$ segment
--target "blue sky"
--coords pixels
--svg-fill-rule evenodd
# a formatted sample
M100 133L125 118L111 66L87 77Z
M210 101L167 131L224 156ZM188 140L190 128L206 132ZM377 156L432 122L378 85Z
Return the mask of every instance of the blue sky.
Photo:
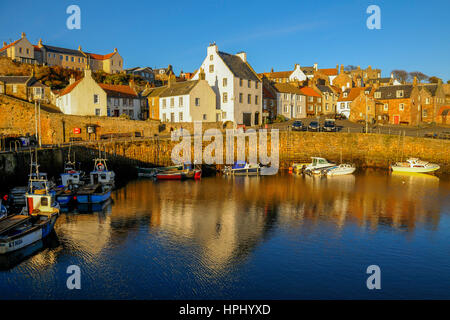
M428 75L441 77L445 81L450 80L450 20L448 16L450 1L416 1L412 0L378 1L323 0L267 1L233 1L229 0L191 1L65 1L0 1L0 41L16 40L23 30L31 42L36 44L39 38L46 44L76 49L80 44L85 51L107 54L117 47L125 62L125 67L143 66L162 67L172 64L177 73L181 70L188 72L198 68L205 57L208 44L215 41L221 51L232 53L246 51L249 62L257 72L289 70L297 63L303 66L310 66L317 62L320 68L333 67L337 64L369 66L381 68L385 77L394 69L404 69L408 71L420 71ZM66 26L66 7L75 3L81 7L81 30L68 30ZM367 7L374 4L381 8L381 30L370 30L366 27Z

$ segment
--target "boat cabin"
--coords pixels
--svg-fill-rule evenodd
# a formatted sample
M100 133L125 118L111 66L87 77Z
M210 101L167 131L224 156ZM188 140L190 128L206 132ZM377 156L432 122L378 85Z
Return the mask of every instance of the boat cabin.
M330 164L326 159L318 157L312 157L312 166L323 165L328 165Z
M115 175L113 171L109 171L106 164L106 159L94 159L94 169L90 174L90 183L93 184L113 184L114 182Z

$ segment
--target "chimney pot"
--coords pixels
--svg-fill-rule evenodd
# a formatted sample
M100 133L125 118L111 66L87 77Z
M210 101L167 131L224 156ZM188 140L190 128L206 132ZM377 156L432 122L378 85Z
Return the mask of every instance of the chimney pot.
M23 31L21 34L21 38L25 38L26 36L26 35Z

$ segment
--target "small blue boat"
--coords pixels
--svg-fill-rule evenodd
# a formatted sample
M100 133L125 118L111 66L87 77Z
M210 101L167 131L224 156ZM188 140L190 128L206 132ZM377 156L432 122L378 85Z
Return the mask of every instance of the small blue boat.
M108 185L97 184L95 185L90 185L84 186L79 188L75 197L73 198L79 203L85 204L90 203L100 203L105 201L109 199L111 195L112 186Z
M76 193L76 191L80 186L84 184L81 178L84 176L84 172L75 169L75 162L70 161L70 152L67 160L64 165L64 172L60 175L61 179L61 185L56 188L56 192L55 196L57 202L61 205L67 206L74 200L73 198Z

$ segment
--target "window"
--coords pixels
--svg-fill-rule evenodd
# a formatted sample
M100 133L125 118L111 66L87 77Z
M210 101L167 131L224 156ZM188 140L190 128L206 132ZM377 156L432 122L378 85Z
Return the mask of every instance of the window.
M287 113L288 111L288 107L286 104L284 107L284 112Z
M427 97L426 100L425 104L429 104L430 102L430 98Z
M170 100L170 107L174 107L174 99L173 96Z
M179 106L183 106L183 97L179 97Z
M251 104L251 94L248 94L247 101L248 104Z
M50 58L51 57L51 53L48 53L48 57Z
M258 83L256 80L255 84L255 88L258 89L259 84Z
M63 55L60 55L60 60L63 60Z
M179 121L182 122L183 120L183 112L180 112L179 115Z
M223 103L227 103L228 99L227 94L225 91L223 94L223 100L222 98L223 102Z
M205 120L206 122L207 118L207 114L203 114L203 120Z
M239 84L241 88L243 84L243 80L241 79L239 79Z
M29 49L26 49L27 54L29 54Z
M210 61L213 61L213 55L210 55Z
M313 111L313 105L309 105L308 108L309 111Z
M251 80L248 80L248 88L251 88Z
M161 121L165 122L167 121L167 120L165 112L162 116L163 116L163 120Z
M210 73L214 72L214 65L210 65L209 67L209 71Z
M74 57L71 57L71 61L74 62Z
M174 113L171 113L170 116L170 122L175 122L175 117Z
M155 104L155 98L152 98L152 106L156 105Z
M427 111L425 108L423 111L423 117L427 117Z
M98 108L95 109L95 114L96 116L100 116L100 109Z
M313 97L311 96L309 96L308 99L309 102L313 102Z
M396 97L398 98L402 98L404 95L404 91L402 90L397 90L396 93Z
M346 92L344 92L343 95L344 98L348 96L348 93Z
M388 111L388 105L389 104L385 103L383 109L384 107L384 111Z
M67 62L69 57L68 56L64 57L67 59L65 59Z
M381 98L381 92L375 92L374 97L378 99Z
M200 106L200 98L195 98L195 106Z
M162 108L166 108L166 99L162 99Z
M98 104L99 102L99 96L96 94L95 93L93 97L94 99L94 104Z
M19 48L19 53L22 53L22 48Z
M242 103L243 101L243 94L241 93L239 93L239 102Z
M328 111L329 110L329 106L327 102L325 105L325 110Z
M223 87L227 87L227 78L223 78Z
M399 105L399 109L400 111L404 111L404 104L402 103L400 104Z
M321 98L319 98L321 97L317 98L317 102L321 102Z
M13 85L13 93L17 93L17 85Z
M257 105L259 103L258 99L258 95L255 95L255 104Z

